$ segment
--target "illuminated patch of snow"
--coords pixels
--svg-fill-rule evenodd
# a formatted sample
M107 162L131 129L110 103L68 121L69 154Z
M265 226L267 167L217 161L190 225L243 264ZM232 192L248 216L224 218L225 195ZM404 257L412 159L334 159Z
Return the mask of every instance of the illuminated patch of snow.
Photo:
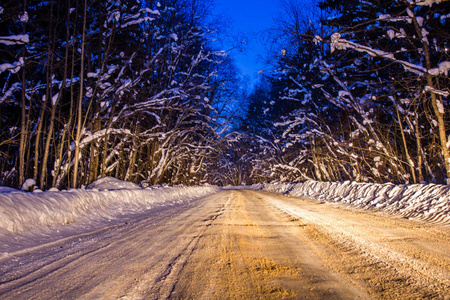
M55 106L59 96L59 93L56 93L56 94L52 96L52 105Z
M430 75L437 76L443 74L443 75L448 76L448 75L450 68L450 61L443 61L445 62L441 62L438 66L438 68L435 68L431 69L428 71Z
M316 45L320 42L322 42L322 38L320 36L316 35L313 40L313 41L315 44Z
M28 13L25 10L24 14L20 15L19 14L19 18L20 22L27 23L29 19Z
M395 32L391 29L387 31L387 33L390 39L392 40L395 36Z
M438 99L436 99L436 103L439 113L444 114L445 112L444 107L442 101L441 101Z
M30 178L31 179L26 179L21 188L21 190L26 191L30 191L35 185L36 187L36 182L35 180Z

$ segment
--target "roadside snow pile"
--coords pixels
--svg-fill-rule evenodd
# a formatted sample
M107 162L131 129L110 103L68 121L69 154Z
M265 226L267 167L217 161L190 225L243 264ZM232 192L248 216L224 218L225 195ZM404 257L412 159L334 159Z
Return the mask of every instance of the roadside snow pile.
M256 189L262 189L268 191L285 194L296 197L306 197L325 202L343 203L365 209L374 209L394 214L398 214L406 218L415 218L443 224L450 224L450 187L445 185L425 184L411 184L405 185L383 184L374 184L350 182L326 182L308 181L303 183L285 183L258 185L253 186Z
M36 181L33 179L26 179L21 188L22 191L33 191L36 185Z
M139 185L136 184L128 181L124 181L111 177L104 177L98 179L86 187L86 189L107 190L132 189L140 189Z
M96 222L108 222L122 216L141 213L151 208L170 205L195 199L215 193L220 189L214 186L180 187L158 187L140 188L136 185L103 178L91 186L102 188L102 190L94 189L73 189L65 191L51 191L36 193L16 192L6 189L7 193L0 193L0 237L4 234L15 232L22 232L44 226L63 225L74 223L85 224Z
M16 192L20 193L21 191L8 187L6 187L0 186L0 193L9 193Z

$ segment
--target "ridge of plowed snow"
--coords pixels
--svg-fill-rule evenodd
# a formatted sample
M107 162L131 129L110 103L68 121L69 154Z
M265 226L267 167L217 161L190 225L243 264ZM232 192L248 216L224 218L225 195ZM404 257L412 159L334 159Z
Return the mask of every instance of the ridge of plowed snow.
M127 189L140 189L139 185L136 184L128 181L124 181L111 177L103 177L96 180L87 186L86 189L108 190Z
M396 185L389 183L384 184L362 183L352 182L348 181L344 182L329 182L307 181L303 183L277 183L253 185L253 189L260 189L272 192L285 194L290 196L299 197L306 197L315 199L319 201L335 203L342 203L364 209L373 209L386 212L392 214L400 215L406 218L414 218L442 224L450 224L450 187L445 185L429 184L412 184Z
M5 234L15 232L22 232L44 226L63 225L74 223L83 223L109 221L115 218L125 215L137 214L154 207L170 205L195 199L217 192L220 188L213 186L206 186L186 187L182 186L172 187L158 187L140 188L134 184L124 183L119 184L117 180L101 179L99 183L91 186L103 189L72 189L65 191L51 191L36 193L16 192L0 193L0 237Z

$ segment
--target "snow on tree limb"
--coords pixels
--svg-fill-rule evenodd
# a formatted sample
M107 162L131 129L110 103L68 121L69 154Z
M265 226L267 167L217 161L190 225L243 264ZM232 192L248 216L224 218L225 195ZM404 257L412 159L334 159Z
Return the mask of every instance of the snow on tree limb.
M21 45L29 43L29 35L27 34L19 34L21 35L0 36L0 44L9 45ZM24 64L24 58L20 56L19 60L11 64L12 63L6 63L0 64L0 74L6 71L8 71L13 74L18 72Z
M448 97L450 95L450 91L438 90L434 88L429 86L425 86L424 92L429 92L433 93L437 95L442 95L440 96Z
M20 84L19 82L15 82L1 97L0 95L0 104L4 102L7 99L12 96L14 92L20 89Z
M11 64L9 63L4 63L0 65L0 73L2 73L6 71L8 71L13 74L18 72L24 64L24 60L23 57L20 57L18 61Z
M425 6L432 6L434 4L438 4L447 0L407 0L405 1L412 5Z
M436 76L443 74L443 75L448 76L448 75L450 68L450 61L446 61L439 63L438 68L435 68L431 69L428 71L431 75Z
M29 35L27 34L21 34L19 35L1 36L0 37L0 44L11 45L21 45L29 43Z
M331 37L331 52L334 52L334 50L343 50L352 49L359 52L369 54L370 56L377 57L385 58L394 62L401 64L406 70L414 73L420 76L424 76L427 72L428 73L435 76L441 74L448 76L448 71L450 68L450 62L446 61L439 64L439 67L428 70L422 66L415 64L402 60L395 58L394 54L392 53L377 49L376 49L343 39L339 33L334 33Z
M128 129L127 129L106 128L93 133L89 132L85 133L83 138L80 142L80 148L83 148L93 141L97 139L99 139L111 134L115 134L119 135L120 134L132 136L132 132ZM75 149L73 144L71 148L72 152Z

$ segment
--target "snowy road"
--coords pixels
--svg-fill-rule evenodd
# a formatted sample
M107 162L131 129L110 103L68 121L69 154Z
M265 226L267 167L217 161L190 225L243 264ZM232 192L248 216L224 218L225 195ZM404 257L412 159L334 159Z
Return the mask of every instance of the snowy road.
M448 299L450 288L450 231L448 227L441 227L425 223L343 208L337 205L325 204L263 192L244 190L229 190L173 207L164 207L151 210L146 217L89 233L14 253L0 259L0 299L11 299L230 299L290 298L313 299L401 299L435 298Z

